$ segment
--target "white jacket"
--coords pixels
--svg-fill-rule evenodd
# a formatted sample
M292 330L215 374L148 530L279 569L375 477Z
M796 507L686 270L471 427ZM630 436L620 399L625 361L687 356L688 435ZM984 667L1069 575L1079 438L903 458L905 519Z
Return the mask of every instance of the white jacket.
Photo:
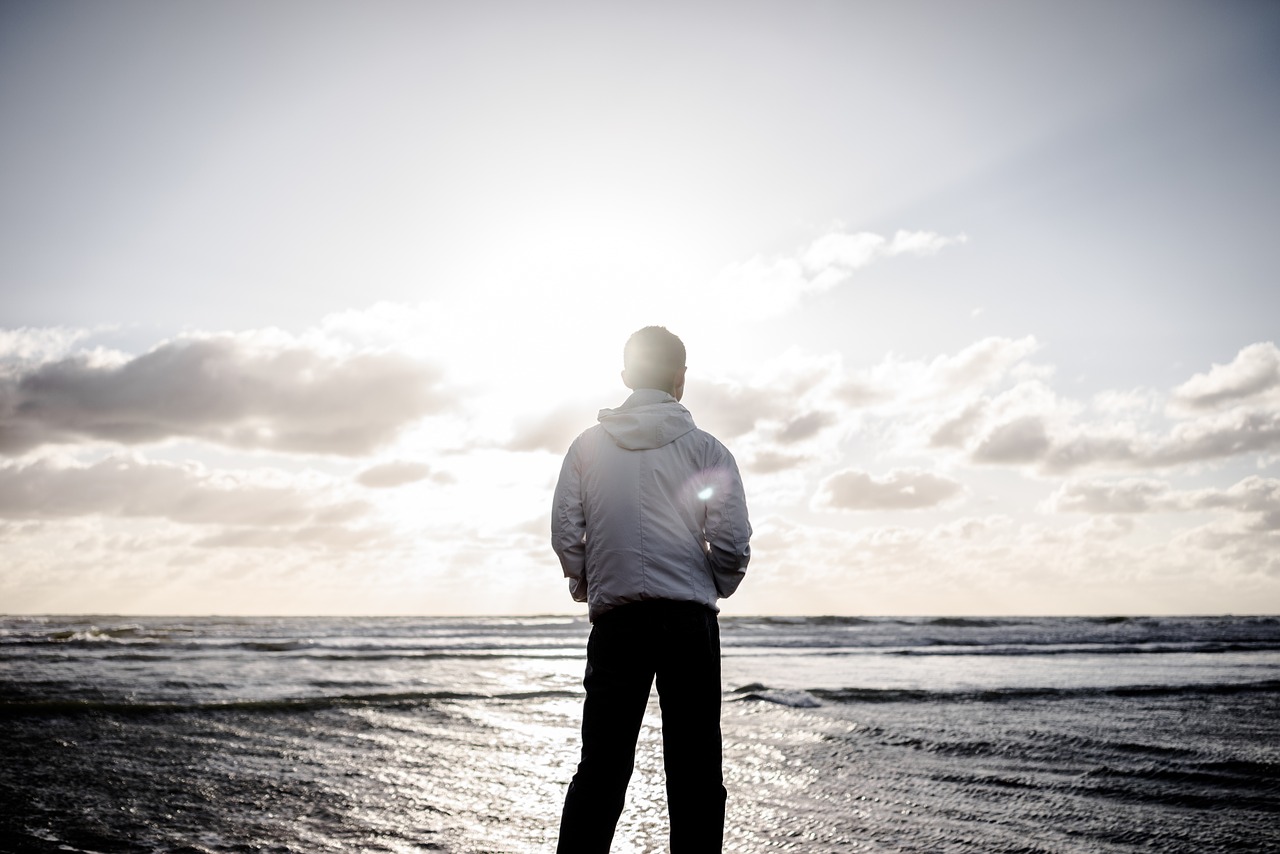
M733 456L715 437L697 428L688 410L668 393L651 389L636 390L618 410L601 409L598 424L581 433L566 454L555 492L551 526L552 546L560 560L574 600L588 602L591 620L620 603L651 599L695 601L717 610L716 599L731 595L742 579L750 557L749 540L751 534L742 482Z

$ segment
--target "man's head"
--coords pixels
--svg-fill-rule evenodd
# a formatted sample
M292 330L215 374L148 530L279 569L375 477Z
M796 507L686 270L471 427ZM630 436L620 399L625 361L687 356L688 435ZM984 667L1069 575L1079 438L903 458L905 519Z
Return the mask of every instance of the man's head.
M684 388L686 350L680 339L663 326L649 326L636 331L628 340L624 348L624 367L622 378L625 385L632 389L649 388L665 391L679 400L682 396Z

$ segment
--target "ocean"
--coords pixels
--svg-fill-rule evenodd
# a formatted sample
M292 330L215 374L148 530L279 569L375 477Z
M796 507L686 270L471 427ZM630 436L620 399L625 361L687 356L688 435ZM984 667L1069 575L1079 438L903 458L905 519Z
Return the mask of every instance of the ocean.
M584 618L174 618L0 617L0 852L543 852L553 850L562 798L576 762L587 623ZM948 618L723 617L723 723L728 807L726 852L1189 852L1280 852L1280 617ZM638 745L636 767L614 852L667 851L659 723L655 694Z

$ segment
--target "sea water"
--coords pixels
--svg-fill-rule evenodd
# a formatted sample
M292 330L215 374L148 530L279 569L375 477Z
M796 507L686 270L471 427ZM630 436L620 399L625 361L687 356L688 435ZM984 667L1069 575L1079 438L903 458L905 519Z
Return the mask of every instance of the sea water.
M124 618L0 617L0 852L172 852L533 852L553 850L563 794L577 759L585 643L590 627L583 618ZM1010 852L1280 852L1280 617L907 619L724 617L722 622L727 851ZM641 734L636 765L614 852L667 851L659 708L653 700Z

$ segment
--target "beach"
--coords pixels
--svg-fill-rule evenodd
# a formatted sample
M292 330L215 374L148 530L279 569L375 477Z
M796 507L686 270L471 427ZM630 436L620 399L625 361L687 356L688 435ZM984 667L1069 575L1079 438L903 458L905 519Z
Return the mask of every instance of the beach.
M583 653L589 626L583 618L264 618L9 617L0 619L0 850L105 852L368 851L532 852L553 850L562 796L576 761ZM1275 617L906 619L724 617L723 622L726 851L1201 852L1280 851L1280 620ZM613 851L665 852L666 823L657 699L642 729L636 768Z

